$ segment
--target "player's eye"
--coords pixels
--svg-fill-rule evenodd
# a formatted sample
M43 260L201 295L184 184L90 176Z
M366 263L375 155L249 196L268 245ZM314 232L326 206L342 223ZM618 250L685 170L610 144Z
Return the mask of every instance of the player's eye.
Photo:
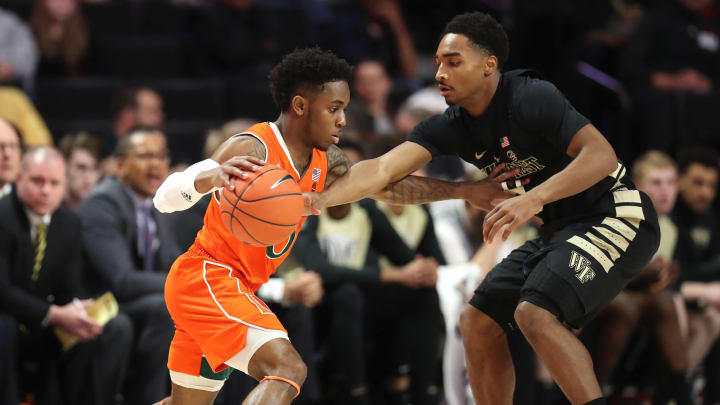
M338 108L336 107L332 107L331 106L330 110L333 114L334 113L338 111Z
M456 67L460 65L460 62L458 61L451 61L447 63L452 67Z

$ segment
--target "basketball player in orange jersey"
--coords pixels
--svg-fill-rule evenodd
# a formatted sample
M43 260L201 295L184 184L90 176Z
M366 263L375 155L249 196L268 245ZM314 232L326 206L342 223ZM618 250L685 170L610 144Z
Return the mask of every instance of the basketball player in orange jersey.
M287 240L273 246L261 247L247 245L234 238L222 223L216 194L206 213L204 226L188 251L177 259L168 276L165 289L166 303L176 326L176 333L171 344L168 365L172 382L172 394L161 405L211 404L232 369L237 369L260 381L242 404L288 404L298 395L306 374L306 366L288 340L286 331L276 317L253 293L265 282L287 255L295 240L295 232ZM223 143L210 159L194 164L184 171L168 177L155 195L154 204L162 213L188 209L204 195L225 188L233 189L232 177L246 178L264 164L276 164L290 173L304 192L319 192L348 171L351 164L336 144L346 123L344 109L349 101L350 65L330 53L315 48L295 51L287 56L270 73L270 88L274 99L282 113L274 123L259 123ZM500 186L495 182L492 189L502 193ZM506 176L498 176L495 181L505 180ZM480 191L490 190L483 185ZM446 183L438 180L429 182Z
M289 404L299 393L306 376L306 366L289 341L285 330L277 318L254 293L265 282L287 255L295 241L295 232L275 246L262 247L245 244L234 238L222 223L216 192L206 213L203 227L189 250L177 259L169 273L165 288L166 304L177 328L170 348L168 366L172 382L172 395L163 401L162 405L186 405L211 404L233 368L258 379L259 383L242 404ZM232 137L219 147L212 157L168 178L159 189L153 202L162 213L189 208L204 195L225 188L233 189L232 177L247 178L249 173L266 164L275 164L288 171L303 191L320 191L335 178L348 170L347 161L336 146L345 123L344 109L350 100L348 83L352 70L348 64L331 53L314 48L295 51L287 56L270 73L270 88L281 113L277 121L260 123Z

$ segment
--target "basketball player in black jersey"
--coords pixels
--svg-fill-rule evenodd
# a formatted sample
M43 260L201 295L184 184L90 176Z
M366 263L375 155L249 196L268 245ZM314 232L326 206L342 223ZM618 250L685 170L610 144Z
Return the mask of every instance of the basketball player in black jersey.
M511 405L515 376L505 333L520 329L572 404L605 404L588 352L567 326L579 328L611 301L654 255L659 243L657 216L648 197L634 189L625 166L619 163L612 147L586 117L577 112L554 86L532 71L501 71L509 52L508 39L501 25L488 15L476 12L456 16L447 26L436 53L438 86L450 106L443 114L430 117L417 125L406 142L379 158L359 162L322 194L305 195L308 213L368 196L396 203L414 204L459 197L489 211L484 222L484 239L506 238L511 231L537 214L544 222L540 236L515 250L489 273L476 291L460 320L473 393L478 404ZM407 176L439 155L456 155L484 171L490 177L481 183L455 183ZM499 184L517 196L504 199Z

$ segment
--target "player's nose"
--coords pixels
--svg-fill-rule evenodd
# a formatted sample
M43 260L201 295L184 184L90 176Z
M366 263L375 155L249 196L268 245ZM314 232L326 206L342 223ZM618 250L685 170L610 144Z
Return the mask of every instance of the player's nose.
M436 81L443 83L444 82L447 80L447 74L444 72L439 68L438 69L435 76Z

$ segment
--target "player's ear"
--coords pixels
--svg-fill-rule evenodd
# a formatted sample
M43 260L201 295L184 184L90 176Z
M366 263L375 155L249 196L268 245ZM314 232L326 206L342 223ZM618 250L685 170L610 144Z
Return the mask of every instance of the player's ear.
M484 75L487 76L491 75L493 72L497 70L498 64L498 60L496 56L492 55L486 59L486 60L483 71Z
M298 117L302 117L306 112L308 108L308 100L300 95L297 95L292 98L291 103L291 111L297 115Z

